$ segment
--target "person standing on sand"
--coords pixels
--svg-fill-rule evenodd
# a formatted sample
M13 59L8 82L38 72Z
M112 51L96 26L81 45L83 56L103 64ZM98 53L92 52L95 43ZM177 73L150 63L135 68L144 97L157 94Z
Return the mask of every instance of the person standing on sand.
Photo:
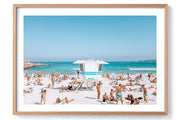
M141 86L143 90L144 101L147 103L148 103L147 98L147 94L148 96L147 91L147 87L146 89L144 85Z
M110 96L110 101L115 101L115 98L113 89L111 89Z
M140 73L140 78L142 78L142 73Z
M54 87L54 74L51 74L51 79L52 87Z
M28 73L26 73L25 78L29 77L28 76Z
M46 90L42 90L41 95L41 105L44 100L44 105L46 101L46 94L47 94Z
M123 104L123 101L122 96L123 98L122 91L123 87L120 83L119 86L116 87L117 95L117 100L116 104L118 104L119 98L121 100L121 104Z
M127 78L129 81L130 78L129 73L127 73Z
M27 79L27 81L30 81L30 78L32 77L28 76Z
M99 83L97 85L97 99L100 100L100 91L101 81L99 81Z

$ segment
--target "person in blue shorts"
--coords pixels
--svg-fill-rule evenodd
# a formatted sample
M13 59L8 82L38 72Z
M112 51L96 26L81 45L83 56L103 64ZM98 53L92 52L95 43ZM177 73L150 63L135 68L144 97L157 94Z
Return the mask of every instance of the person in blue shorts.
M141 87L143 90L144 101L147 103L148 103L147 98L148 94L147 93L147 89L143 84Z
M123 104L123 98L122 91L123 87L120 83L118 87L116 87L117 94L116 98L117 97L116 105L117 103L118 105L119 98L121 100L121 104Z

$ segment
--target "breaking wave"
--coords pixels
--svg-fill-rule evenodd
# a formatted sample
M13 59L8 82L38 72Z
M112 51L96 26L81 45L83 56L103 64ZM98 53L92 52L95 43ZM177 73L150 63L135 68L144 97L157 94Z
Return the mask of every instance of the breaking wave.
M80 68L73 68L73 70L80 70Z
M156 70L156 68L129 68L129 70Z

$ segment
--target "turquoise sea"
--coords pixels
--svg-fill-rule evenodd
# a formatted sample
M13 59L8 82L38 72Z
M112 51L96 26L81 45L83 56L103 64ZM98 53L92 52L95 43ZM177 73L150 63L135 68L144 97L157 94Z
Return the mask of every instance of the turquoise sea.
M102 71L105 73L137 73L149 73L153 72L156 73L156 62L154 61L150 61L146 62L140 61L142 62L107 62L110 64L107 64L103 65L103 67ZM73 62L30 62L33 63L39 63L50 64L54 64L52 65L42 66L38 66L31 68L25 69L25 73L29 71L30 70L32 72L36 71L39 72L43 70L48 72L46 73L53 72L65 72L73 74L76 74L77 70L79 70L79 65L77 64L73 64Z

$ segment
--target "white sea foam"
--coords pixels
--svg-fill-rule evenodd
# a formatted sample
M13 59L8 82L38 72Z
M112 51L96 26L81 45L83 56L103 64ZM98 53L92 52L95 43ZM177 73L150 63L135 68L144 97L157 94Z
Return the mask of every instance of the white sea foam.
M73 68L73 70L81 70L78 68Z
M156 68L129 68L129 70L156 70Z

